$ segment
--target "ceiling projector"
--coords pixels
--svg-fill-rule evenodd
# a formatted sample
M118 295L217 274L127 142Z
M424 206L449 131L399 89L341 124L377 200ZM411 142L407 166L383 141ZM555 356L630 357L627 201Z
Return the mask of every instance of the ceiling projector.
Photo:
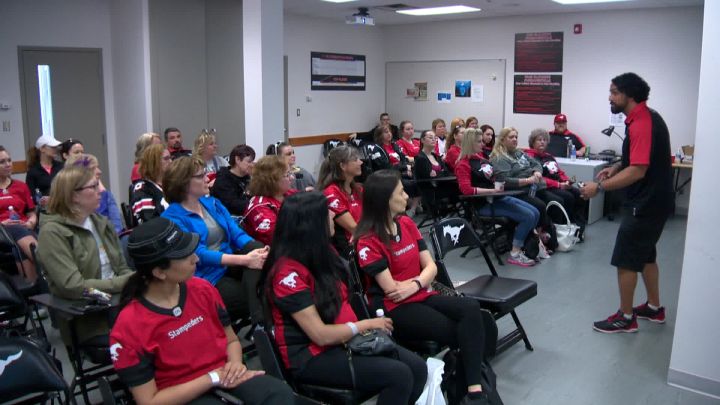
M368 12L368 8L360 7L358 12L350 16L347 16L345 19L346 24L357 25L367 25L374 26L374 19L370 16Z

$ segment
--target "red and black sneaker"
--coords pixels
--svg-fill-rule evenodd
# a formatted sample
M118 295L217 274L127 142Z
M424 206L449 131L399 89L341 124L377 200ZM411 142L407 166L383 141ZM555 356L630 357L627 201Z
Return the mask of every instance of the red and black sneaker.
M654 310L648 306L647 302L643 304L633 308L633 312L636 317L640 319L645 319L655 323L661 324L665 323L666 316L665 315L665 308L661 306L656 310Z
M630 333L637 332L638 328L636 315L634 313L631 319L626 319L622 312L620 311L612 315L605 320L600 321L593 323L593 329L599 332L606 333Z

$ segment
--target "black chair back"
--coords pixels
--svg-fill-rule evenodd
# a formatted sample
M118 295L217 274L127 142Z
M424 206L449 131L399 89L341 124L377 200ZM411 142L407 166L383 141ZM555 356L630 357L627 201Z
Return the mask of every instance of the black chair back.
M498 275L494 266L481 240L469 222L463 218L457 217L452 217L436 222L432 227L430 233L435 255L436 264L444 266L444 259L448 253L456 249L463 248L478 248L481 252L493 276Z
M362 275L357 264L355 251L353 248L348 255L349 288L350 288L352 292L349 298L350 299L350 303L358 318L363 319L370 319L370 313L362 281Z
M324 142L322 152L323 150L323 157L327 157L330 151L333 149L337 147L345 144L342 140L335 138L331 139L329 139Z
M253 333L253 338L263 369L266 373L266 374L281 380L287 381L284 370L284 367L279 363L281 361L272 337L270 337L268 332L263 325L258 324Z
M17 288L13 282L10 276L0 270L0 321L5 321L28 315L29 313L25 299L22 294Z
M126 229L131 229L137 226L135 219L132 213L131 209L127 203L123 202L121 202L121 210L125 224Z
M63 391L68 398L69 389L60 372L49 355L27 339L19 337L0 337L0 380L0 398L7 400L16 399L31 394Z

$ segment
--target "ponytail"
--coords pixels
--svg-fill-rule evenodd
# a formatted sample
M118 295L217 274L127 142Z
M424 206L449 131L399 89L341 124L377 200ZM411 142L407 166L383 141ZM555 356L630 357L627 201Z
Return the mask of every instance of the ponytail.
M141 297L147 289L147 283L143 276L143 273L135 272L128 279L121 293L120 303L119 308L121 310L134 299L137 299Z
M27 154L27 167L29 168L36 165L40 162L40 150L34 146L32 146L28 149Z

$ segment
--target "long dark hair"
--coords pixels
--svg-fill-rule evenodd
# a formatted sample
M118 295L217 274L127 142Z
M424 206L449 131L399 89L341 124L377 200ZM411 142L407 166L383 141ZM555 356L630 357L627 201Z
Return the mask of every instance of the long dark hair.
M483 135L486 130L487 132L487 129L491 129L493 133L493 136L491 141L490 144L483 144L486 146L490 147L494 147L495 141L495 137L496 137L494 128L491 126L487 124L485 124L481 126L478 128L482 131Z
M128 303L134 299L139 299L147 290L148 284L155 278L152 272L155 268L160 268L161 270L165 270L169 268L171 264L170 259L162 258L156 262L144 264L133 264L136 270L128 279L121 293L120 304L120 309L124 308Z
M336 184L342 188L345 180L341 164L350 162L360 158L358 150L352 146L342 145L331 150L321 166L318 178L317 187L319 190L323 190L332 184ZM357 184L352 179L350 186L352 190L356 190Z
M375 172L370 175L364 184L363 201L363 209L361 218L356 230L354 239L357 240L366 234L375 233L384 244L389 245L391 237L387 229L389 216L390 212L389 201L396 187L401 180L400 173L396 170L390 170L386 169Z
M318 191L293 194L284 201L278 215L270 252L263 269L264 280L260 281L265 305L275 300L272 280L277 269L276 264L283 258L295 260L307 268L314 279L314 292L313 301L322 320L326 323L333 323L340 310L341 304L341 297L337 282L347 283L347 275L344 265L335 251L331 248L327 201L326 197Z

